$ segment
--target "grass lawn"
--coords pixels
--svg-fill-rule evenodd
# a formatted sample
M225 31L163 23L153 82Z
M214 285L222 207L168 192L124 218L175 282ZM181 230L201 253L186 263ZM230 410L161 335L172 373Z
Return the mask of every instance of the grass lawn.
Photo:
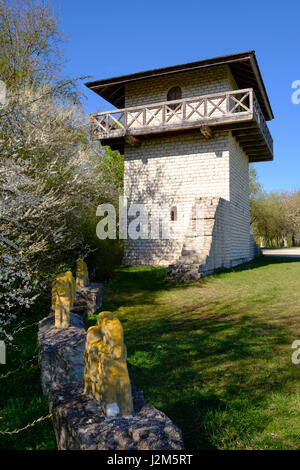
M166 281L164 268L129 268L117 270L115 280L105 287L103 310L113 310L121 320L125 331L130 375L136 385L143 389L146 400L163 411L181 428L187 449L300 449L300 365L292 365L291 358L293 341L300 338L300 260L271 257L265 257L230 271L207 277L195 284L181 285ZM15 372L0 381L0 430L11 430L22 427L40 417L48 414L47 400L42 396L37 358L37 327L34 323L49 313L49 303L35 305L28 313L25 324L30 326L16 335L15 347L7 351L7 365L0 365L0 376L10 372ZM16 435L8 436L0 435L0 449L56 449L52 423L49 419ZM95 324L96 314L90 317L90 325Z
M27 313L24 323L25 329L15 334L14 348L7 346L7 365L0 365L0 431L10 431L21 428L41 417L49 414L47 398L43 397L40 382L40 372L37 355L37 335L38 327L36 322L48 315L50 306L48 302L42 303L38 302ZM20 433L11 435L0 435L0 449L17 450L27 450L56 449L56 442L51 419L47 419ZM2 377L8 373L7 379Z
M244 265L231 271L210 276L194 284L180 285L165 280L165 268L130 268L118 269L115 280L105 288L103 310L111 310L122 320L128 352L129 371L134 383L144 391L145 399L164 412L182 429L186 449L300 449L300 365L293 365L291 361L293 340L300 339L300 260L264 257ZM90 320L90 325L95 323L95 314Z

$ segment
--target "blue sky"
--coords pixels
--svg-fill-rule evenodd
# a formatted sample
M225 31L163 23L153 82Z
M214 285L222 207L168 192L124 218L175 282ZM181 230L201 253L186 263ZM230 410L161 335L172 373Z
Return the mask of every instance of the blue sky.
M53 5L60 15L62 31L70 38L65 47L65 53L69 60L63 72L72 76L90 75L94 80L233 53L251 50L255 50L258 61L276 119L268 123L274 142L274 161L256 164L260 181L266 190L287 190L300 189L300 104L296 105L292 103L292 82L300 79L300 2L293 1L279 2L265 0L246 2L237 1L165 0L138 1L68 0L52 0ZM86 88L82 87L87 98L86 112L111 109L110 105Z

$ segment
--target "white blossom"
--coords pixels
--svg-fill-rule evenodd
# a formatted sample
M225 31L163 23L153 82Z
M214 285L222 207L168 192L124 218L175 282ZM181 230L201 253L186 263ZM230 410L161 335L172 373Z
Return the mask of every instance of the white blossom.
M79 107L66 102L61 103L57 100L49 87L44 86L36 90L31 87L25 87L12 96L8 90L6 104L0 108L0 328L4 331L12 318L25 308L29 308L43 289L39 274L45 267L55 265L56 260L66 251L78 250L85 254L89 249L78 229L85 213L95 213L101 197L111 200L110 188L103 187L99 168L101 155L99 146L88 140L88 124Z

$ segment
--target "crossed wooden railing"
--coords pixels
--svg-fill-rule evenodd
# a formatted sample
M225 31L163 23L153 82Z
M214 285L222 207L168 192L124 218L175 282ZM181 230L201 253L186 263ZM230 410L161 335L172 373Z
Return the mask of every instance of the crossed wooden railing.
M273 151L273 141L253 89L245 89L199 96L185 99L156 103L110 111L91 115L92 129L92 136L97 139L115 138L127 135L139 135L183 128L191 128L203 125L213 125L240 121L255 120L260 128L271 151Z
M271 135L265 120L259 104L255 96L254 92L253 91L253 113L257 123L258 124L271 152L273 153L273 139Z

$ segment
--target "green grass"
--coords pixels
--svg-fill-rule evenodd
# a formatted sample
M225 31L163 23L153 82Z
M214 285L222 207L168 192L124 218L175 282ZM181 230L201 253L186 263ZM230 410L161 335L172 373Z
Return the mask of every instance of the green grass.
M166 413L182 430L186 449L300 449L300 367L291 363L291 344L296 339L300 339L300 262L296 260L264 257L233 270L207 277L194 284L182 285L166 281L164 268L130 268L118 269L115 280L105 287L103 310L112 310L122 321L128 353L129 373L135 384L143 390L147 401ZM95 314L90 320L90 325L95 323Z
M49 303L36 303L35 307L28 311L23 325L29 327L16 334L13 348L8 345L6 365L0 365L0 376L12 372L6 379L0 378L0 431L10 431L22 428L42 416L46 416L49 412L47 399L43 397L40 385L40 373L37 356L37 333L38 327L34 323L49 314ZM25 449L29 450L50 449L56 449L56 443L51 418L38 423L33 427L14 435L0 435L0 449L19 450Z
M124 328L130 375L136 385L144 391L146 400L166 413L182 429L186 449L300 449L300 365L292 365L291 358L293 341L300 338L300 262L295 259L264 257L233 270L207 277L197 283L182 285L166 281L164 268L127 268L117 270L115 280L105 286L103 310L113 310L121 320ZM37 324L20 332L16 337L16 349L8 349L6 366L0 365L0 376L21 366L21 370L0 381L0 430L11 430L22 427L40 417L48 414L47 400L42 396L37 358ZM0 449L56 449L51 419L13 436L0 436ZM49 304L36 304L28 313L25 324L30 325L48 314ZM95 323L96 314L90 317L90 325Z

